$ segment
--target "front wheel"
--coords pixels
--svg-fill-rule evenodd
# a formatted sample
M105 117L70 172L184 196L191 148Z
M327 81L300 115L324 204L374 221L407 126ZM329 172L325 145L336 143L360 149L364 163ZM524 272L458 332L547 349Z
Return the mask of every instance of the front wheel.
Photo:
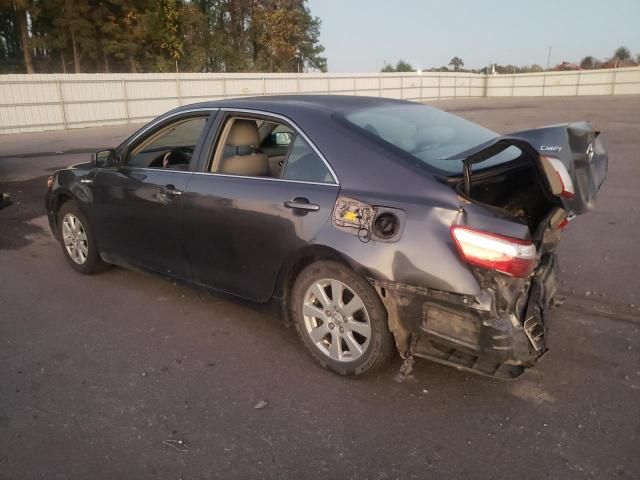
M373 288L353 271L339 263L331 261L320 261L307 266L297 278L293 288L291 301L293 319L298 333L303 342L312 355L322 366L339 374L356 376L373 373L387 363L393 353L394 341L388 329L385 309Z
M74 201L70 200L63 204L58 213L58 218L57 222L59 230L59 237L61 241L64 255L72 267L77 271L84 274L91 274L100 272L106 269L108 266L101 258L94 238L88 222Z

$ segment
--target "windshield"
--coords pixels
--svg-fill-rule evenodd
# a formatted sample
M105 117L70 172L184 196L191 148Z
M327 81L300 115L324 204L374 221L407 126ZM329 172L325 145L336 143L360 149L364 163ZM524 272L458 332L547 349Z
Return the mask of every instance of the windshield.
M458 160L449 160L449 158L477 145L493 139L498 136L495 132L459 117L429 106L414 104L404 104L402 105L388 105L357 110L345 114L344 118L349 122L411 155L416 159L425 164L448 173L457 174L462 173L462 162ZM517 147L511 147L483 162L483 168L506 162L517 158L521 152Z

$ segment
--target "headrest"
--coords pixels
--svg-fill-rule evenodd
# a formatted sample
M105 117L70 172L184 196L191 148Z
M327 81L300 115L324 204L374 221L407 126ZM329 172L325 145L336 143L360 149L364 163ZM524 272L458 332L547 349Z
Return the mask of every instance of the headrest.
M247 146L251 145L257 147L259 143L259 131L256 123L254 120L240 119L236 119L232 125L226 140L226 144L233 147Z

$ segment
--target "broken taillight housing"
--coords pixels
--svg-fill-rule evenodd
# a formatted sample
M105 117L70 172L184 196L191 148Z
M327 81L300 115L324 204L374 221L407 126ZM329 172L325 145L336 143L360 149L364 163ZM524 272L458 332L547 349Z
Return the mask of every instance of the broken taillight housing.
M558 158L550 156L540 156L541 163L546 174L553 194L568 199L574 198L575 191L572 179L566 167Z
M460 254L464 261L472 265L497 271L513 277L528 277L533 271L537 262L537 253L535 245L531 241L518 239L475 229L464 226L454 225L449 229Z

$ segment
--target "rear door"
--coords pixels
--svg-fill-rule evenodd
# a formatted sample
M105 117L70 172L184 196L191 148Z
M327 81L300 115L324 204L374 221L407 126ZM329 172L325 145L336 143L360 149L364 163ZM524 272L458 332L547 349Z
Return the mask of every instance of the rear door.
M101 251L116 261L122 261L169 275L180 277L186 277L186 262L182 249L182 197L197 162L202 143L206 135L209 118L212 112L199 110L177 114L161 120L135 135L119 152L121 159L117 167L99 169L93 183L94 199L93 216Z
M211 135L212 148L210 158L202 164L201 171L194 174L182 199L184 203L184 243L190 269L190 277L194 282L255 301L265 301L271 298L279 271L287 257L305 245L313 242L318 233L329 221L339 190L337 179L326 161L301 130L285 119L257 113L227 111L220 119ZM216 152L225 147L225 125L235 118L253 119L257 122L268 121L278 122L289 127L293 135L281 172L273 173L269 176L244 176L218 173L212 162Z

